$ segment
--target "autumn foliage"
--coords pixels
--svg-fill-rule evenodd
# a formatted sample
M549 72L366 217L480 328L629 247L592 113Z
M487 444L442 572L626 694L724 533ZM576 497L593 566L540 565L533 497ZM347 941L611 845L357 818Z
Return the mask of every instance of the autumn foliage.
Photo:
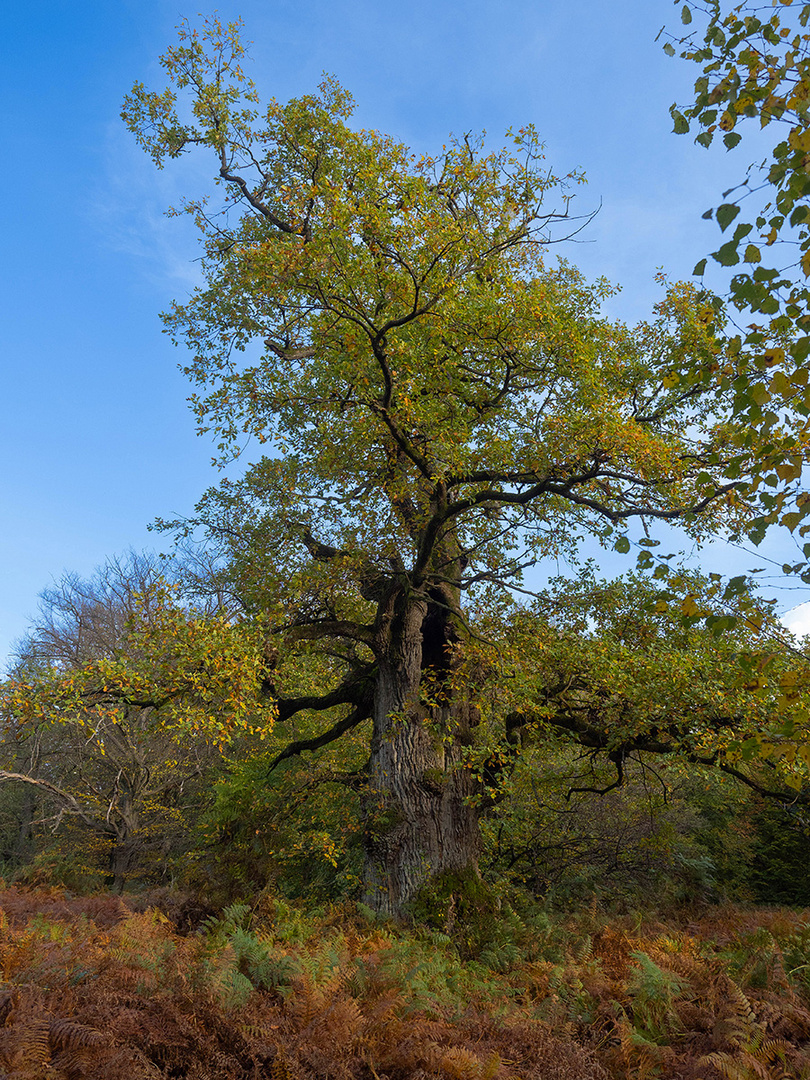
M761 246L747 244L731 305L776 318L729 338L721 301L689 284L670 284L648 321L632 328L606 319L599 308L611 289L547 258L547 247L577 230L569 200L580 175L554 176L531 125L511 133L503 151L467 136L421 158L390 137L351 127L351 96L329 77L314 95L264 106L243 70L239 25L183 26L162 60L167 90L133 86L122 116L158 166L193 148L213 156L220 209L202 196L184 203L203 235L203 285L165 317L174 338L188 346L197 418L227 459L249 435L270 452L202 496L192 517L173 522L178 558L112 560L88 582L71 575L43 594L42 611L0 690L0 869L14 885L0 891L0 1078L256 1080L699 1080L810 1079L810 925L806 851L810 797L810 656L744 574L728 579L687 568L649 530L660 521L699 541L719 531L758 539L774 523L804 536L808 342L805 285L763 277L762 254L793 228L808 276L806 97L809 35L752 17L745 3L727 17L709 0L709 21L695 105L674 120L735 147L737 121L788 117L787 166L766 173L784 207ZM583 538L637 556L636 572L608 582L577 551ZM739 225L714 258L734 266L754 225ZM525 575L563 559L569 575L539 583ZM714 213L724 232L740 212L735 201ZM775 51L768 61L745 47L751 36Z
M799 913L724 908L672 924L608 921L595 912L552 924L523 943L521 958L500 974L477 963L460 964L444 934L396 930L345 907L309 916L265 895L251 908L235 905L181 936L163 911L101 896L79 900L57 892L0 892L3 926L0 956L4 982L0 1003L0 1064L11 1077L110 1078L204 1077L237 1080L252 1078L435 1078L441 1080L602 1080L607 1078L677 1076L686 1078L806 1076L810 1059L810 923Z

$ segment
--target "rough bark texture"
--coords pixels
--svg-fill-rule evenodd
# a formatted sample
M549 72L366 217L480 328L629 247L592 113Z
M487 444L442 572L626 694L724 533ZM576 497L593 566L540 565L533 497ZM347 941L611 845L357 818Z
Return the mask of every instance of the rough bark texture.
M25 786L21 794L20 803L17 813L18 826L14 841L8 854L14 865L24 865L32 859L35 851L33 823L37 807L37 800L35 791L30 786Z
M114 824L115 841L110 854L110 890L117 894L123 893L127 875L141 844L139 836L139 816L130 785L125 780L121 789L118 807L118 819Z
M365 902L380 914L400 916L424 884L441 871L476 868L480 849L478 815L469 798L476 788L470 770L463 768L462 757L478 715L474 706L464 701L453 701L446 677L452 664L454 630L444 606L394 594L379 624L380 666L375 697L370 782L367 815ZM419 698L423 688L434 698L429 704Z

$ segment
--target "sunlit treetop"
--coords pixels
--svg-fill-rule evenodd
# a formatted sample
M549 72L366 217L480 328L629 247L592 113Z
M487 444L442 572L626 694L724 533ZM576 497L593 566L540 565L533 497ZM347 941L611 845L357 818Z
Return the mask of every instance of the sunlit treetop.
M571 191L582 175L556 176L545 162L538 134L531 125L509 133L509 148L492 152L477 138L453 139L434 156L419 156L388 136L351 127L352 100L331 78L315 94L261 109L255 85L242 73L238 26L211 22L200 31L180 27L180 42L162 58L171 86L159 94L137 85L125 102L124 118L157 164L195 147L211 150L224 196L218 206L199 198L183 204L203 233L205 285L166 315L168 328L194 355L186 369L197 388L194 402L202 429L216 432L224 455L252 436L271 450L240 482L207 495L199 515L222 528L262 533L277 549L280 581L294 573L353 580L372 593L374 575L406 572L418 588L449 558L464 557L467 577L513 578L525 564L589 531L605 538L634 518L680 520L695 530L733 511L735 483L723 475L723 419L715 396L678 385L681 368L718 365L717 314L688 286L672 286L648 324L631 329L600 316L607 283L588 284L571 265L548 257L548 249L583 226L568 213Z

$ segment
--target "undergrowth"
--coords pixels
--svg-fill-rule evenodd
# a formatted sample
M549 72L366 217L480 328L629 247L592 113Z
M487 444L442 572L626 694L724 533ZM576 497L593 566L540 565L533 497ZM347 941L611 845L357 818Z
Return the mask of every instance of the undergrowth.
M115 898L71 898L67 893L6 891L0 897L0 1075L25 1080L106 1080L187 1077L197 1080L411 1080L594 1080L795 1078L810 1080L810 919L791 911L723 908L689 921L664 923L608 919L595 910L567 919L537 916L534 938L527 917L508 916L509 935L494 935L475 958L464 958L451 933L429 928L407 929L373 921L362 909L347 906L306 912L266 895L253 905L233 904L185 934L158 908L137 911Z

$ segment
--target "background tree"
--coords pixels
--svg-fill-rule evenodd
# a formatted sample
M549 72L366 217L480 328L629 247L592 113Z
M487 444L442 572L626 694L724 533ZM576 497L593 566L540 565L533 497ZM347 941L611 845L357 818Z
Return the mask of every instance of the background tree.
M21 858L30 842L35 813L42 824L83 829L107 863L114 887L121 890L127 872L152 849L165 857L178 837L189 832L188 805L219 755L217 751L235 731L251 730L273 715L257 699L261 658L250 647L253 639L221 616L185 611L165 576L165 567L154 557L132 554L126 560L111 560L88 581L69 574L42 594L39 619L19 648L16 668L2 688L6 766L0 780L23 787L25 794L13 853Z
M211 22L198 32L183 24L179 41L161 60L172 85L156 94L137 84L125 102L124 119L159 166L196 145L212 154L224 198L218 208L198 199L184 204L203 234L205 285L167 315L167 326L193 353L186 369L199 390L194 399L202 430L214 430L226 455L247 435L272 448L238 483L224 483L204 497L192 522L222 541L248 602L285 649L318 649L331 660L334 681L319 694L289 694L281 677L273 686L282 725L301 710L343 710L308 746L322 746L371 717L373 726L367 771L365 896L377 910L398 914L431 874L474 871L480 847L475 777L464 765L481 719L473 690L459 679L466 646L476 637L467 615L478 591L519 585L524 569L590 535L606 541L633 521L679 521L696 534L736 511L736 482L725 479L723 411L709 387L677 385L677 370L716 364L715 313L687 286L672 287L651 322L632 330L600 318L605 283L590 286L564 261L551 268L543 261L549 244L578 228L569 217L570 186L580 175L558 178L547 168L533 127L511 134L511 149L491 153L469 136L422 158L387 136L350 128L351 97L331 79L316 94L259 110L257 90L242 72L238 27Z

